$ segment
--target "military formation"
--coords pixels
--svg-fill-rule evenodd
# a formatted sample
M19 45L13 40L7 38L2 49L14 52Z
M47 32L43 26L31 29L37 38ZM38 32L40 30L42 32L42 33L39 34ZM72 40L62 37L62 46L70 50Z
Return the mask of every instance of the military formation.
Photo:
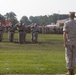
M18 41L21 45L22 44L26 43L26 34L27 28L25 24L21 21L19 22L15 25L12 25L14 24L10 21L7 25L6 23L6 27L8 31L8 40L11 42L13 42L14 38L15 31L18 30ZM32 24L30 29L31 31L31 38L32 42L36 43L38 39L38 35L39 29L36 23L35 23L33 24ZM3 28L1 21L0 24L0 41L1 43L3 39L4 27Z
M63 37L64 43L65 53L66 67L68 71L66 74L67 75L74 75L74 71L76 67L76 63L75 65L76 61L76 20L73 18L76 18L75 13L76 12L70 12L69 16L69 20L64 23L63 29L60 30L60 32L63 31ZM26 36L27 26L21 21L15 25L12 25L14 24L10 21L7 25L6 23L6 27L8 30L8 38L10 42L13 42L14 38L15 31L17 28L18 32L18 41L21 45L22 44L26 43ZM49 30L50 29L45 26L41 27L37 26L39 25L35 23L32 23L31 27L28 27L29 31L30 29L31 34L31 38L32 42L37 43L38 41L38 34L41 30L43 34L47 33ZM2 22L0 22L0 41L1 43L3 39L4 27L3 25L2 27ZM55 28L52 29L56 34L57 30L56 28ZM5 24L4 22L3 24Z

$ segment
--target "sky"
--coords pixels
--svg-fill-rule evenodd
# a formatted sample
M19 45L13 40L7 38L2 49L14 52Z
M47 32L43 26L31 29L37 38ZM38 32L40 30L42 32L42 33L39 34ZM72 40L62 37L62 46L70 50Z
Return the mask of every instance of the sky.
M29 18L31 16L39 16L43 15L41 16L47 15L51 15L55 13L62 14L67 14L72 11L76 12L76 0L0 0L0 14L5 15L6 13L13 12L17 15L18 20L20 20L22 16L27 16Z

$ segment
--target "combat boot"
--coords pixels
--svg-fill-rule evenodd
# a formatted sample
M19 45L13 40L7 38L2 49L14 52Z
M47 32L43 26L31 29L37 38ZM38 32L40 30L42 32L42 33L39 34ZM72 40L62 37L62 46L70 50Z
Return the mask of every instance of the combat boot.
M74 69L71 69L71 75L74 75Z
M68 75L74 75L74 69L69 69L67 73L65 74Z

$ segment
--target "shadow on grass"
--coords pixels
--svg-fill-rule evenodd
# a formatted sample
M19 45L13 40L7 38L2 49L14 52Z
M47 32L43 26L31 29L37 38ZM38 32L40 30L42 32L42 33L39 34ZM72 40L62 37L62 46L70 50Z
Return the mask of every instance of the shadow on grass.
M56 41L51 41L53 40L49 41L43 41L33 42L28 40L23 43L19 43L18 40L19 39L14 39L13 42L11 42L7 39L9 38L5 39L3 39L2 43L9 43L22 44L58 44L60 42Z
M23 44L57 44L54 42L35 42L27 41L24 43L20 43ZM18 41L14 41L13 43L20 44Z

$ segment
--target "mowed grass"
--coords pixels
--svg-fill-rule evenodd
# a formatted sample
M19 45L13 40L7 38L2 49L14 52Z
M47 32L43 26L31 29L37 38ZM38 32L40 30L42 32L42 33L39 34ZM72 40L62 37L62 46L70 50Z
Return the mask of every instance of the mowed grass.
M39 34L38 43L35 43L37 44L31 42L31 34L27 34L26 39L27 43L23 44L16 43L18 39L18 33L15 33L14 41L13 43L9 42L8 38L8 34L6 33L4 33L3 40L4 41L0 42L0 74L62 74L66 72L65 63L65 51L63 45L63 39L62 34Z

